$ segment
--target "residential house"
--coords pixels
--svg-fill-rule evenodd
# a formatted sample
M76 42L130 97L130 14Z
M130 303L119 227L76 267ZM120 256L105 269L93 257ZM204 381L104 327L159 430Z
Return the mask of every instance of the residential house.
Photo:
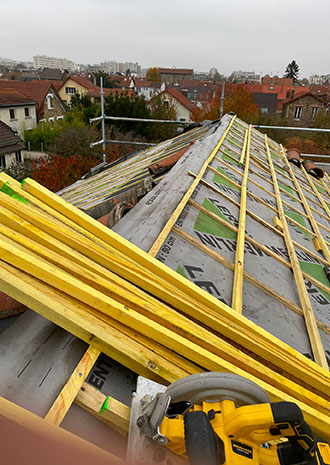
M257 94L277 94L277 99L276 112L281 115L283 101L296 95L300 93L309 91L310 89L307 87L305 87L281 84L280 85L272 84L262 85L264 84L246 84L245 87L248 91L252 93L252 95ZM260 107L260 111L262 111Z
M31 130L35 127L37 123L36 102L31 99L26 97L21 93L14 89L0 89L0 120L6 124L16 133L23 138L24 130Z
M165 84L160 82L151 82L144 78L134 78L134 89L138 95L145 97L146 100L150 100L153 97L157 95L164 90L165 90Z
M260 83L260 75L255 73L254 71L250 72L251 71L244 71L238 70L240 71L233 71L231 75L229 77L229 82L241 83Z
M72 75L68 77L62 82L57 84L56 87L59 95L65 104L70 105L72 96L78 93L80 96L87 95L89 90L96 87L90 80L85 77Z
M135 78L128 76L120 74L110 74L107 78L108 82L113 82L116 87L122 89L134 89L135 85Z
M330 105L326 101L310 92L304 92L306 93L301 93L283 102L282 117L284 119L290 124L294 126L308 127L312 126L318 113L323 109L328 110Z
M187 79L181 81L177 89L192 102L197 106L201 106L202 102L209 101L213 99L219 89L219 85L209 80L205 81L193 80L185 80Z
M158 68L159 74L160 72L161 81L166 83L167 84L177 84L184 79L194 79L194 74L193 69L168 68Z
M322 75L318 75L314 74L310 76L309 80L309 84L312 85L323 85L327 83L329 84L330 82L330 74Z
M0 80L0 90L6 91L15 90L17 91L32 101L36 102L37 122L44 121L55 122L53 121L62 119L67 110L66 106L62 101L54 86L53 82L49 81L41 81L21 82L13 80Z
M172 88L167 88L159 94L164 103L169 105L173 105L176 111L178 121L193 121L192 117L194 112L197 108L191 101L180 92L176 89Z
M1 121L0 122L0 171L4 169L9 167L13 162L22 162L22 157L21 152L24 148L24 147L20 139L8 125Z

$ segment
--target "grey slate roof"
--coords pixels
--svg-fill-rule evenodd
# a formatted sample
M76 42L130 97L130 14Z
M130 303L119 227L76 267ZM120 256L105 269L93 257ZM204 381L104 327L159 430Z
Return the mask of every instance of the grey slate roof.
M18 136L15 135L15 134L10 127L1 121L0 122L0 155L11 153L24 149L24 147L21 141Z

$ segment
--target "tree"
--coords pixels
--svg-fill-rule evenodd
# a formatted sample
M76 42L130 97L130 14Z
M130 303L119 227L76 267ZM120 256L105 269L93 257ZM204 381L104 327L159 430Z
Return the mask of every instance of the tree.
M77 111L82 111L83 115L83 120L86 125L89 125L90 118L94 118L100 115L100 106L96 103L92 103L91 98L87 95L80 96L80 94L76 92L71 98L71 108L79 110Z
M109 80L109 76L105 71L99 70L101 71L94 72L93 75L95 79L96 85L100 87L100 81L102 77L103 79L103 87L106 88L111 88L116 87L113 81Z
M209 78L214 81L216 82L220 82L225 80L224 76L220 74L217 68L211 68L209 72Z
M143 96L133 95L129 96L127 92L126 94L111 95L106 99L105 108L105 113L108 115L121 117L142 118L150 118L150 112L145 99ZM109 123L115 126L124 132L132 131L136 134L143 136L147 136L150 126L149 124L123 121L118 121Z
M247 91L244 85L240 84L241 85L236 86L229 96L225 98L224 105L224 114L230 112L234 112L238 117L242 119L248 123L253 123L258 118L259 110L258 105L253 101L251 93Z
M149 81L154 82L159 82L161 81L161 77L158 68L154 67L152 67L147 70L146 77Z
M150 109L150 114L151 118L161 120L176 120L177 118L176 110L174 105L170 103L166 104L165 103L160 95L158 95L151 100L148 104ZM177 126L173 124L165 123L166 124L159 123L155 123L150 126L150 130L148 134L148 140L156 142L174 137Z
M89 171L91 167L95 166L95 160L91 157L86 159L80 155L73 156L66 158L54 155L49 161L42 157L38 162L32 160L32 178L50 190L56 192L80 179L83 175Z
M294 84L295 83L298 81L299 71L299 67L297 63L296 63L294 59L292 62L287 65L285 72L283 76L285 78L289 78L293 79Z
M315 142L325 150L328 152L330 151L330 132L313 132L312 140ZM323 109L320 109L317 115L314 123L314 127L317 128L330 128L330 112Z
M243 84L238 85L230 83L226 83L225 91L224 110L224 114L230 111L234 112L238 117L249 123L255 122L258 117L258 113L259 113L257 104L253 102L252 95L248 92ZM197 109L193 114L194 121L202 121L205 119L214 120L219 119L221 98L221 87L219 87L211 100L207 100L202 103L202 107Z

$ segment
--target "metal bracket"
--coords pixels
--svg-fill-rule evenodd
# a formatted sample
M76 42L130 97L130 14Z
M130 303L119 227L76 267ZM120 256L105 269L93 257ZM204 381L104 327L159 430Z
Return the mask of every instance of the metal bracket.
M148 394L143 397L141 401L141 416L138 417L137 421L137 425L140 429L142 434L146 437L152 439L160 444L166 444L169 440L159 432L159 428L164 418L170 403L171 398L168 394L164 393L157 393L154 398Z

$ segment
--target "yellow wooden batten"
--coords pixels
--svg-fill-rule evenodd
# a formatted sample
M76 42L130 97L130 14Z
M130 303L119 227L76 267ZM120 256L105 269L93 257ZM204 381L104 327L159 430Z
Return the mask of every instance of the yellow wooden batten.
M7 294L17 298L61 326L85 340L92 314L87 318L86 313L83 317L84 326L77 330L76 325L73 321L81 320L81 315L77 311L81 305L71 311L66 298L61 302L60 294L56 292L55 299L51 299L52 294L51 287L40 282L35 285L32 278L7 266L0 261L0 284ZM285 400L298 403L303 412L306 420L317 434L321 434L327 439L329 432L328 427L329 417L287 395L270 385L217 357L177 336L175 341L171 341L170 332L160 327L163 341L167 343L174 343L177 348L181 348L189 358L196 356L208 370L217 371L234 372L255 382L267 392L273 401ZM104 344L102 340L109 341L108 327L106 333L106 338L99 339L97 335L88 338L89 342L93 341L93 345L116 360L128 366L126 358L128 349L125 349L125 340L118 339L111 347ZM164 369L164 360L160 366L155 363L157 359L154 355L153 360L147 359L145 364L135 366L135 372L146 375L146 367L150 368L147 376L155 380L155 372L162 375L167 382L173 382L173 374L167 373ZM19 289L12 284L14 275L19 276L20 284ZM146 319L141 317L140 324L147 327L150 335L150 327ZM128 320L131 321L132 312L126 308ZM182 376L174 375L174 379L177 379ZM156 329L158 325L154 325L153 334ZM97 327L102 328L101 321Z
M244 347L248 348L252 347L255 348L256 344L254 340L242 331L242 327L239 323L236 328L232 321L227 323L221 322L222 316L219 311L213 314L210 309L204 309L205 313L199 313L199 318L203 323L207 324L211 327L219 327L219 332L226 335L229 333L232 338L234 333L234 340L239 343ZM268 333L264 332L268 336L262 337L263 341L257 344L258 351L265 359L274 360L271 362L275 364L279 363L282 366L286 365L289 376L292 370L292 366L288 358L288 354L292 354L295 363L297 363L296 351L290 348L285 357L282 356L278 357L280 353L274 350L275 347L269 348L269 342L272 342L272 336ZM313 384L322 385L322 377L318 376L317 379L310 376L310 368L315 371L315 365L304 357L300 356L302 362L300 366L306 373L305 377L301 372L299 378ZM262 330L252 323L250 321L249 327L255 327L258 338L263 334ZM24 210L25 206L22 207L18 202L5 196L8 203L14 204ZM195 301L193 314L195 318L198 306ZM285 345L281 343L280 346L282 351ZM58 224L56 224L56 233L58 233ZM272 353L272 357L268 357L270 352ZM310 362L311 368L307 367ZM279 341L274 338L273 339L277 341L277 346ZM243 318L243 322L248 320ZM113 261L110 265L113 266ZM30 214L27 215L31 218Z
M273 166L266 135L265 136L265 144L267 152L269 164L274 185L274 190L276 195L280 221L282 223L285 241L296 282L297 288L306 323L307 330L309 334L315 361L326 370L329 369L320 336L311 304L303 278L303 277L293 244L291 238L281 200L277 178Z
M280 366L284 364L288 366L288 358L292 354L295 363L300 359L299 366L307 373L316 369L315 364L302 355L247 319L231 311L229 307L195 286L184 278L170 270L164 265L114 233L102 225L73 207L31 180L27 180L22 187L34 193L37 197L42 199L67 216L84 224L88 230L92 231L107 242L112 244L114 248L120 243L120 249L135 257L140 254L139 265L144 263L144 270L148 269L149 273L156 273L158 280L169 278L168 285L175 285L177 293L181 289L185 289L195 310L201 304L205 312L209 313L214 310L220 324L224 318L221 333L229 337L233 337L233 324L236 323L240 330L235 332L234 338L245 347L259 352L264 356L266 347L273 346L267 353L266 358L272 359L278 350L286 352L286 355L281 356L276 363ZM186 305L179 301L174 294L170 293L167 297L167 302L186 313L190 313ZM157 297L164 298L165 287L152 291ZM253 338L262 339L262 343L255 345ZM144 283L144 289L148 290L148 283ZM138 281L140 274L136 278L136 284L140 285ZM324 374L318 376L318 380L322 379ZM288 372L292 371L292 365ZM311 379L316 382L316 378ZM173 286L170 291L173 292ZM195 315L195 311L191 315Z
M329 402L325 402L300 386L296 385L230 345L206 330L157 301L149 302L143 299L142 290L139 297L122 287L113 286L108 280L104 280L96 274L86 273L82 267L78 267L57 254L51 253L51 263L59 267L52 270L53 277L62 269L79 279L76 284L82 286L81 280L93 287L88 290L91 295L96 289L106 295L111 295L118 302L129 305L150 319L160 323L165 327L190 340L236 365L293 395L307 403L317 403L328 412L330 407ZM16 249L19 259L14 264L27 272L28 266L22 262L30 250L44 258L40 260L38 256L33 253L28 255L30 259L37 267L39 264L39 273L34 269L32 274L48 283L49 274L42 277L47 270L47 249L30 241L25 241L24 237L6 230L6 228L0 226L0 233L5 233L7 237L18 241L17 245L11 240L3 240L9 249ZM61 285L56 283L55 278L52 282L54 286L59 288L68 294L79 299L79 291L76 296L72 289L65 290L65 282ZM85 296L82 302L90 303ZM29 250L23 248L19 244L27 246ZM3 260L7 260L6 253ZM69 275L66 280L69 281Z

